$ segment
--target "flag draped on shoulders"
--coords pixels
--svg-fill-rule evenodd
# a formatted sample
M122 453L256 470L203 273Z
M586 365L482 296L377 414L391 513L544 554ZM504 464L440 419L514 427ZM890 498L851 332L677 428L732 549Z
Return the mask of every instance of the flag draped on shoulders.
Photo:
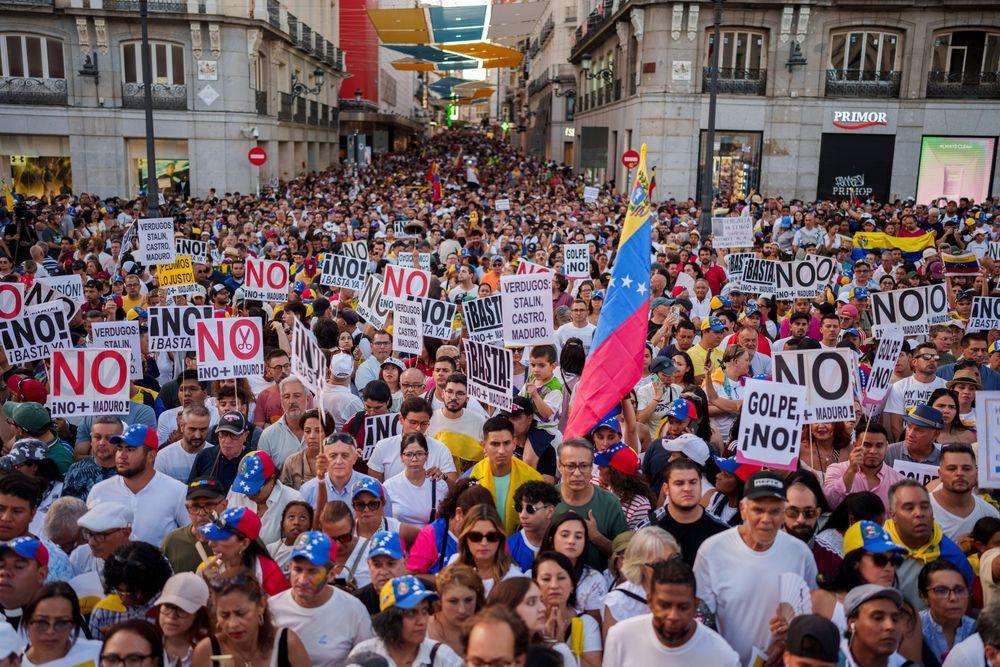
M635 182L630 193L627 212L608 286L605 303L599 318L591 349L580 380L575 390L564 438L582 437L631 391L642 376L649 309L651 225L650 180L646 165L646 148L643 144Z

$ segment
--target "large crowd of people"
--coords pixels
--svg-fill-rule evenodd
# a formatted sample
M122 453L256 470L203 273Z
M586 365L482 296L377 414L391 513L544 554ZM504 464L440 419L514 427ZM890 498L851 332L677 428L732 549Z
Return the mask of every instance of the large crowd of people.
M1000 241L1000 201L802 201L757 195L719 203L716 215L753 217L756 255L785 262L817 255L835 258L837 275L812 298L778 299L749 291L731 276L727 256L699 226L700 206L652 191L649 308L643 376L584 437L563 437L607 298L629 199L608 185L585 198L586 180L569 169L520 154L498 136L456 129L391 154L278 183L259 195L211 192L203 198L166 197L158 214L174 218L176 237L210 242L189 296L168 296L130 241L133 222L150 215L146 200L78 194L26 200L1 210L0 281L33 285L49 276L80 275L84 293L68 321L74 347L89 347L95 323L139 320L141 367L126 414L54 419L47 405L52 389L46 360L14 365L3 356L0 478L0 665L188 666L349 665L511 667L515 665L936 666L1000 665L1000 515L994 489L979 488L978 458L999 452L976 435L976 393L1000 388L1000 332L967 329L973 298L999 295L1000 267L989 244ZM512 349L514 398L505 410L471 398L461 307L448 339L424 337L420 355L395 351L392 318L378 328L358 314L358 292L323 284L323 256L359 239L366 244L370 273L400 262L430 268L430 297L460 303L501 292L501 277L529 261L552 274L553 343ZM804 425L794 470L764 468L736 457L746 381L773 378L776 352L850 348L857 362L855 419ZM216 316L258 318L264 335L264 375L217 381L200 380L196 352L151 352L147 324L150 306L209 305ZM872 292L945 284L951 317L904 342L884 402L861 404L880 340L873 335ZM248 257L287 261L291 275L287 300L249 301L244 287ZM328 362L321 392L293 373L292 329L309 328ZM562 248L571 243L590 246L590 277L567 279ZM946 275L943 255L974 252L979 267L965 276ZM386 414L396 434L377 438L369 424ZM865 232L885 232L884 248L854 242ZM915 252L900 239L931 238Z

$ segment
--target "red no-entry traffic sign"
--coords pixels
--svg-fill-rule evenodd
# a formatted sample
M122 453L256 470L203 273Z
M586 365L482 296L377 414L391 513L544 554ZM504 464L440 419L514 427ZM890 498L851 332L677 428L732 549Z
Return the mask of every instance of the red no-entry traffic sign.
M630 169L634 168L639 164L640 156L638 152L634 150L628 150L623 153L621 160L624 167Z
M267 153L261 147L253 147L248 153L248 161L255 166L261 166L267 161Z

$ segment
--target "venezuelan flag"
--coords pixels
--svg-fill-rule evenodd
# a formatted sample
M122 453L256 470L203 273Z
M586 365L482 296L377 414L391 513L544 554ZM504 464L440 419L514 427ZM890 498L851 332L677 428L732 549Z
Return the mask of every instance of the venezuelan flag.
M854 236L853 242L854 246L853 255L854 259L863 259L866 253L873 250L878 251L889 249L900 249L906 260L912 262L920 261L923 249L935 246L935 236L933 232L928 232L918 237L902 237L892 236L882 232L857 232Z
M642 145L635 183L631 190L626 217L604 303L594 336L591 351L574 394L565 432L566 438L583 436L631 391L642 375L649 308L651 224L651 208L649 198L650 182L646 164L646 146Z
M440 173L436 162L432 164L433 173L432 188L432 193L431 200L436 203L441 201L441 186Z
M954 254L941 253L944 266L944 275L949 276L973 276L978 275L980 269L978 259L974 253L970 252Z

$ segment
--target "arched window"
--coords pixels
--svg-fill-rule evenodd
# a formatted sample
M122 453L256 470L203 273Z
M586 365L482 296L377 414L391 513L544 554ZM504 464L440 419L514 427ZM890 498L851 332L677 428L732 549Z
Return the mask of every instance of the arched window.
M902 36L895 32L877 29L865 30L852 29L832 33L830 41L831 46L826 81L826 95L833 97L875 97L890 98L899 96L902 49Z
M951 97L1000 99L1000 28L983 30L969 29L947 31L936 35L933 41L931 67L928 75L927 98L947 98Z
M725 94L739 94L764 95L766 82L766 58L767 48L765 34L760 31L733 29L723 29L720 34L722 47L719 53L718 92ZM708 92L710 86L712 57L715 47L713 34L709 33L707 39L706 59L703 70L703 92Z

